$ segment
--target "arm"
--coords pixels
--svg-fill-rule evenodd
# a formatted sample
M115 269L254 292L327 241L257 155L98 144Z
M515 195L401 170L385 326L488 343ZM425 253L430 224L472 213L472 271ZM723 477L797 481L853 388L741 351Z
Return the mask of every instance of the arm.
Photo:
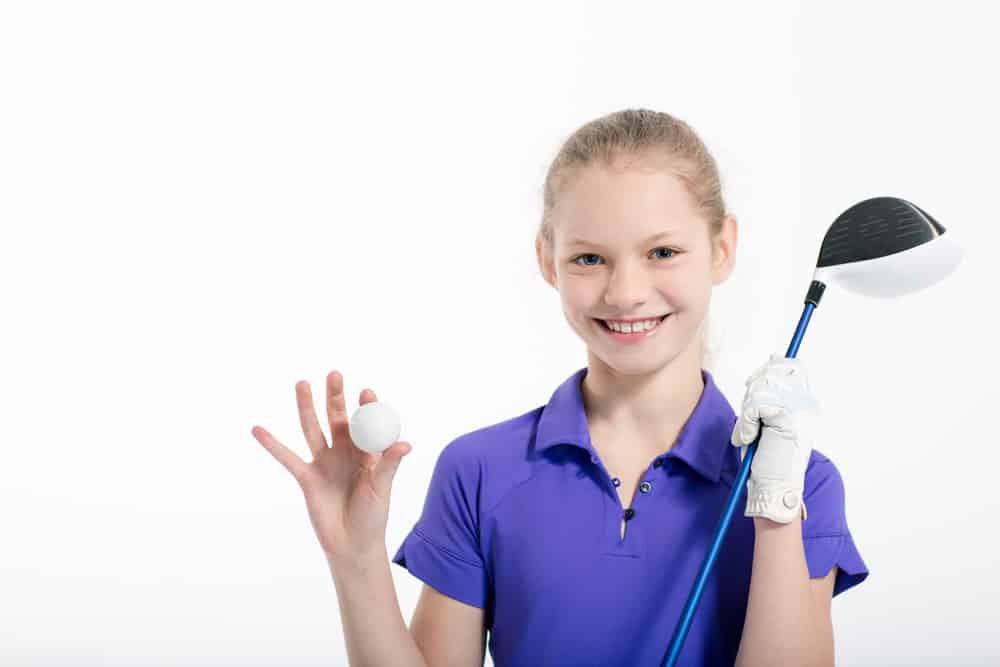
M378 557L360 561L339 561L328 559L337 592L349 663L353 667L429 667L404 621L391 575L388 555L384 551Z
M428 665L440 665L470 667L483 667L487 645L487 630L484 624L486 610L452 598L425 583L411 622L410 630Z
M834 665L834 650L832 620L830 611L833 585L837 570L836 565L824 579L810 580L804 549L801 526L802 521L800 516L785 525L763 517L754 517L755 541L749 599L744 629L735 664L736 667L753 667L778 664L783 665L821 666Z

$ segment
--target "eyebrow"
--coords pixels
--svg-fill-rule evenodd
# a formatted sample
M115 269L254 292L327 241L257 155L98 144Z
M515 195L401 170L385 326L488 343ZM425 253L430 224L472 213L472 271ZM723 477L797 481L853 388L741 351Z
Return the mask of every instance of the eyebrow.
M677 235L677 232L669 230L654 235L648 238L639 245L645 245L661 238L671 237ZM570 247L581 245L586 245L598 247L602 247L600 244L580 238L574 238L569 240L568 245Z

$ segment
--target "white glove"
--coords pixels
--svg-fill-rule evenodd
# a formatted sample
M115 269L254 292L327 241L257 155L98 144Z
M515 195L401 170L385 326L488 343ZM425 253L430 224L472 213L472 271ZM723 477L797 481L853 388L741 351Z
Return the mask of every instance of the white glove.
M778 523L790 523L801 511L802 521L807 517L803 494L805 473L814 443L815 419L819 414L819 405L809 388L807 376L801 360L773 353L768 360L746 380L747 391L731 436L731 444L741 448L740 457L742 463L748 446L756 438L760 425L758 420L763 420L763 431L753 459L747 484L748 494L745 516L767 518Z

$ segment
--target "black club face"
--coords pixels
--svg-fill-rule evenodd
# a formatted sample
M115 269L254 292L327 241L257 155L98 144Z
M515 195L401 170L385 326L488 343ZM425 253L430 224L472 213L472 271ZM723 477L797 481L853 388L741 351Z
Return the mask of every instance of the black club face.
M876 197L858 203L843 212L829 228L823 240L817 266L823 267L847 264L886 256L905 251L933 240L945 232L945 228L927 213L914 204L896 197Z

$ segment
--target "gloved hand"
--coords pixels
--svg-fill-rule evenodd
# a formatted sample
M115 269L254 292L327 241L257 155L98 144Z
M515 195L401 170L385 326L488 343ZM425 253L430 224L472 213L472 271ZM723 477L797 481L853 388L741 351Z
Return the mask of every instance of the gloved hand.
M731 444L741 448L740 457L742 463L748 446L756 438L760 425L758 420L763 419L763 431L753 459L747 484L748 494L745 517L765 517L779 523L791 523L801 510L802 521L808 516L803 498L805 472L813 447L816 418L820 414L819 405L809 388L807 376L801 360L774 353L767 362L757 369L746 381L747 391L731 436Z

